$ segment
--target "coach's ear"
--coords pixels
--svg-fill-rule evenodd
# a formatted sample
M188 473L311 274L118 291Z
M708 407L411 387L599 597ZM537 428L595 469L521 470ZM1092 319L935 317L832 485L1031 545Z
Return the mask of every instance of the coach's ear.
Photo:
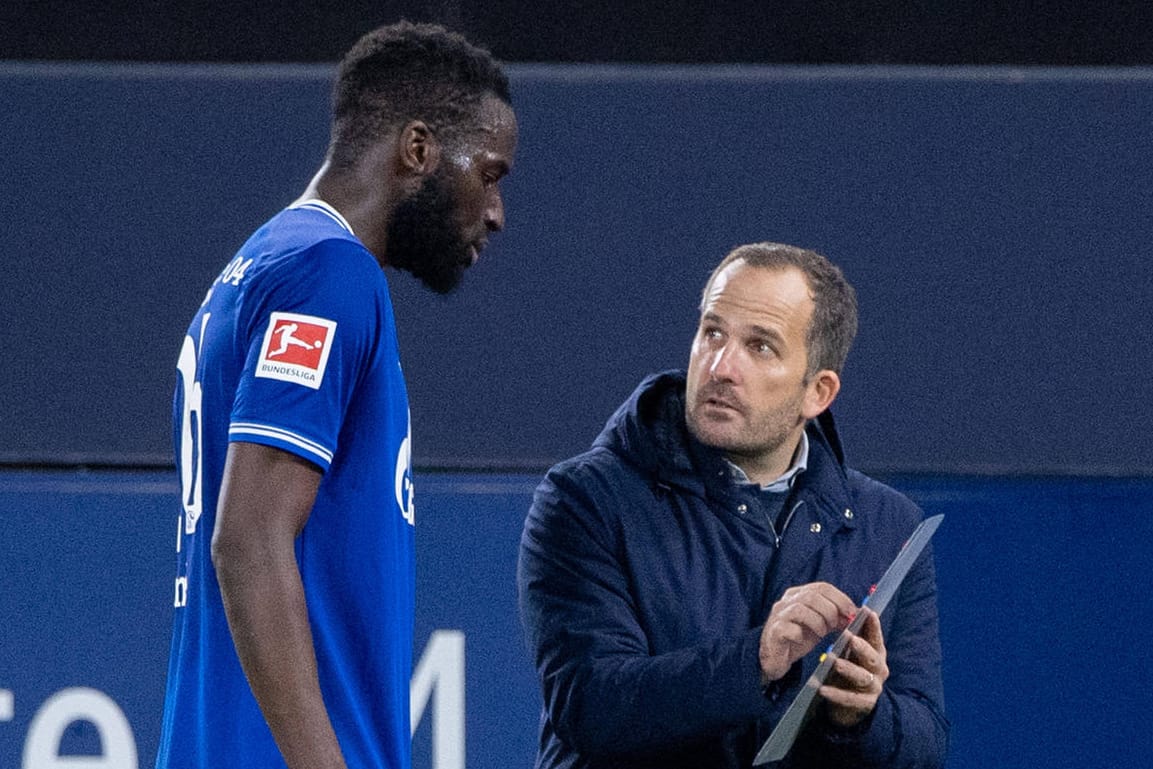
M398 143L398 159L406 174L425 177L435 171L439 164L441 155L440 144L430 127L424 121L414 120L405 124L401 130Z
M823 369L810 376L805 392L802 404L802 415L806 420L814 418L826 410L834 400L840 389L840 380L836 372L827 369Z

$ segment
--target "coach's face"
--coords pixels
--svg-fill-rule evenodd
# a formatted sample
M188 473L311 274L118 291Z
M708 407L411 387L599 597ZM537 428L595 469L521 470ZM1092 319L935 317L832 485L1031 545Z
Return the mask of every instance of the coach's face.
M517 140L517 123L512 109L498 98L490 96L483 101L478 112L477 127L449 145L443 146L439 164L415 192L400 202L393 213L389 227L389 261L399 268L408 270L434 291L446 294L459 284L465 270L475 264L491 233L504 229L505 215L500 183L512 168Z
M694 436L704 443L721 449L756 482L770 482L788 469L806 421L825 409L840 385L836 374L827 370L808 375L807 332L815 304L803 273L796 267L754 267L737 260L717 275L704 299L699 326L691 349L686 392L686 421Z

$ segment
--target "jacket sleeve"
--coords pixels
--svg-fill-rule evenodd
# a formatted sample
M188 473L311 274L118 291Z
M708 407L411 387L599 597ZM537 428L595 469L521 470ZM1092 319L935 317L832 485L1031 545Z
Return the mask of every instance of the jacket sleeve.
M569 471L554 468L538 488L522 534L518 567L518 585L521 616L542 687L545 712L557 734L565 743L586 756L664 751L698 739L713 738L727 726L764 715L770 704L760 685L758 654L760 629L752 629L739 637L718 639L702 646L659 655L650 654L643 623L632 600L615 513L594 501L606 496L588 488L598 482L569 465ZM622 489L614 488L614 499L629 499Z
M921 556L904 581L895 601L885 612L882 619L890 675L872 716L863 729L838 732L821 719L797 748L795 767L884 767L888 769L936 769L944 765L948 748L949 726L944 710L935 572L931 545Z

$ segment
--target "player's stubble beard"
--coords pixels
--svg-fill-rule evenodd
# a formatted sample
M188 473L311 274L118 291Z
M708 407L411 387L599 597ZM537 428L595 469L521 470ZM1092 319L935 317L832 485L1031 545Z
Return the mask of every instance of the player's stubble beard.
M409 272L431 290L441 295L449 293L458 286L470 261L469 245L455 223L458 207L456 197L444 169L439 169L423 181L417 191L397 204L388 226L388 263L395 267Z

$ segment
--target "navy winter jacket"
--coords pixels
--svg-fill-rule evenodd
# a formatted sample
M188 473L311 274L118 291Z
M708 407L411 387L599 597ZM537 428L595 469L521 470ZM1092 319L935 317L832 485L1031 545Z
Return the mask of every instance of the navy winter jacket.
M553 467L538 488L522 536L518 572L520 611L544 697L537 767L749 768L755 753L815 665L826 641L767 689L761 688L758 649L761 626L787 587L825 580L859 601L876 582L923 515L909 499L846 466L828 414L807 426L811 446L807 470L799 475L787 504L793 514L779 540L751 487L734 483L721 454L690 437L684 422L684 373L667 372L649 377L615 413L589 451ZM944 716L934 570L931 551L924 553L881 618L891 672L872 717L855 730L838 730L818 712L781 766L807 769L849 767L938 767L944 764L949 726Z

